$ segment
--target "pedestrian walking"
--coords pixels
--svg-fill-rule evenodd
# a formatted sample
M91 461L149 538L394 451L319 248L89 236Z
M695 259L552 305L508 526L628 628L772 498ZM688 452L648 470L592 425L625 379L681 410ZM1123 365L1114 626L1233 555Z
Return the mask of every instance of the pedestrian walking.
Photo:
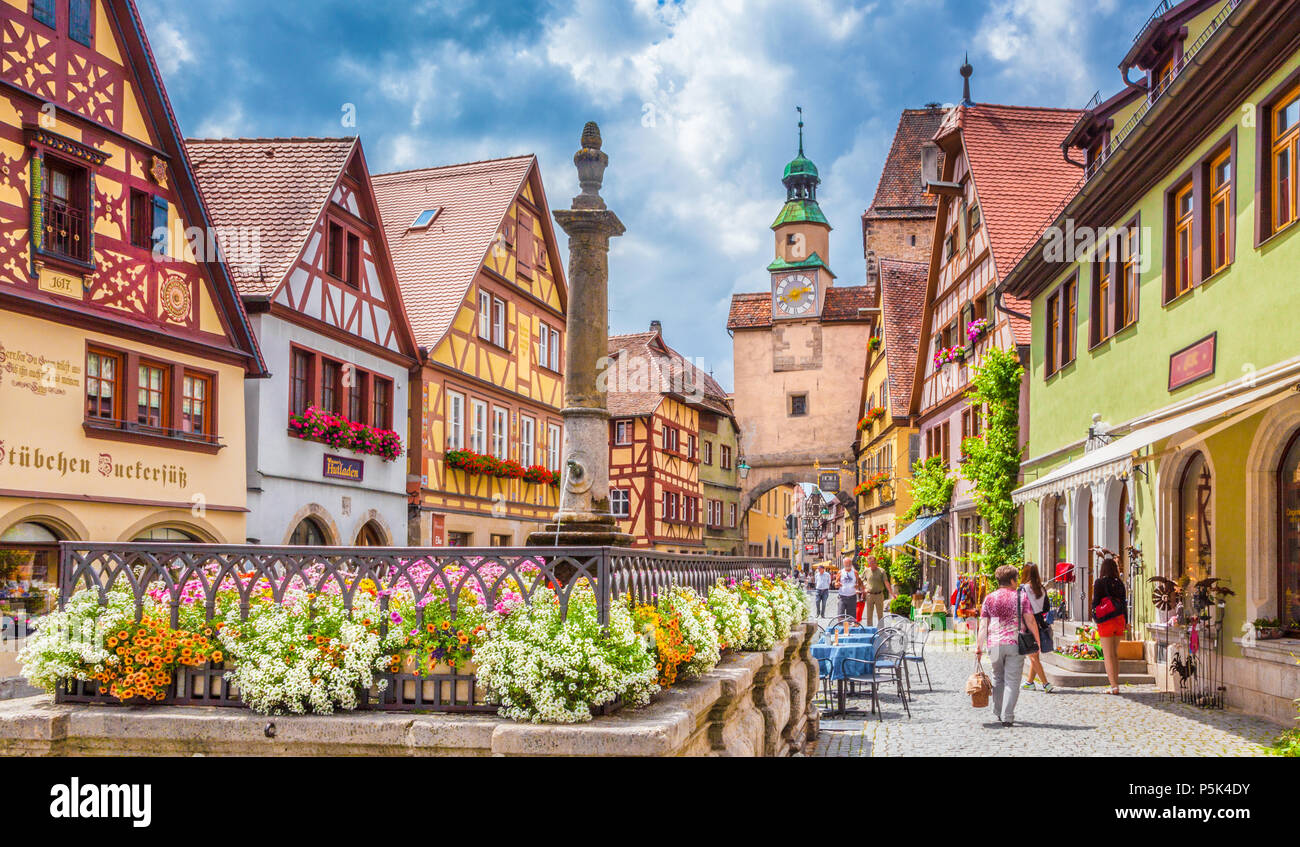
M882 624L885 606L885 598L894 596L894 589L887 574L878 564L874 556L870 556L862 579L865 604L866 626Z
M824 563L818 563L815 568L814 587L816 598L816 617L821 618L826 617L826 607L831 585L831 576Z
M1119 575L1117 562L1113 556L1105 556L1102 560L1099 575L1092 588L1092 614L1098 628L1098 634L1102 649L1104 665L1110 686L1108 694L1119 695L1119 672L1118 645L1126 629L1127 592L1123 582Z
M1040 678L1043 691L1050 693L1055 690L1047 678L1041 660L1041 655L1052 652L1054 648L1050 626L1046 619L1046 615L1049 605L1047 591L1042 582L1040 573L1036 564L1028 563L1021 569L1020 580L1033 612L1039 635L1040 652L1025 657L1029 675L1021 688L1032 691L1035 687L1034 678Z
M1034 644L1038 645L1038 631L1026 592L1017 589L1017 569L1009 564L998 568L995 573L998 589L986 597L981 609L976 649L977 661L987 651L991 662L993 677L992 703L995 717L1005 728L1014 724L1014 711L1020 690L1019 684L1024 664L1024 655L1020 654L1019 633L1026 628L1032 635Z
M857 574L853 567L851 556L846 556L843 560L841 569L838 573L839 586L838 590L839 604L839 615L851 618L855 618L858 581ZM844 635L848 634L850 630L850 624L846 621L844 625Z

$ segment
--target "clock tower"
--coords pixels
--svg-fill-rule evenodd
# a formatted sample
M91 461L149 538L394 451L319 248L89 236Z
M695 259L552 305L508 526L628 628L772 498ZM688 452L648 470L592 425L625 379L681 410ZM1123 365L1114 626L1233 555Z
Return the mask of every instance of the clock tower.
M824 307L826 289L833 284L834 275L828 265L829 234L831 227L818 205L816 193L820 180L816 165L803 154L803 123L800 111L798 155L785 166L782 181L786 189L786 201L771 227L775 236L774 260L768 267L771 277L772 301L772 315L774 319L798 319L819 318Z
M744 514L772 488L795 483L824 484L824 490L851 490L855 481L857 429L872 325L879 310L873 289L861 284L838 285L828 263L830 225L819 206L817 196L820 180L816 165L804 155L802 114L800 114L798 155L784 168L785 201L773 224L774 256L768 267L769 289L733 294L727 325L733 341L734 384L733 407L740 433L740 449L746 471L741 484L740 511Z

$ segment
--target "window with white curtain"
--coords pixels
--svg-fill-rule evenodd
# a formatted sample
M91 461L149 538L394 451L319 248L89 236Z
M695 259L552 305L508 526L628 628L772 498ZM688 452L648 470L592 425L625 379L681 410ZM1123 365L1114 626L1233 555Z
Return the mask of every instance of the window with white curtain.
M509 414L507 409L493 406L492 455L499 459L508 459L507 451L509 426Z
M446 434L446 449L464 449L464 405L465 397L460 393L448 390L446 394L446 412L445 416Z
M471 436L471 451L481 454L487 452L487 443L488 411L486 402L479 400L471 400L472 415Z
M520 415L520 454L519 461L526 467L533 465L535 461L535 422L533 418Z
M560 470L560 454L562 434L559 424L548 424L547 449L547 461L548 469L557 472Z

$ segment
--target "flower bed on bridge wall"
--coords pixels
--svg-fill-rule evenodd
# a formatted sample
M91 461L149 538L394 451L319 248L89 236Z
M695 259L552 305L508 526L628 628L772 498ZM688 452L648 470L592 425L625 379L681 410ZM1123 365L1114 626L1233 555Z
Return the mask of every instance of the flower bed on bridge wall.
M28 679L68 702L241 704L262 713L324 713L361 708L422 708L447 711L497 711L511 719L538 722L580 722L612 704L634 707L648 703L657 690L710 672L725 650L767 651L807 616L803 591L783 574L749 572L693 586L675 583L639 557L623 571L605 564L561 581L555 566L568 558L515 556L498 562L479 557L456 557L454 561L397 558L378 571L364 562L349 569L304 556L298 566L242 568L233 559L190 557L179 574L140 564L139 554L118 557L113 567L98 567L99 581L69 592L62 608L41 620L19 656ZM592 587L596 577L605 579L613 595L603 601Z

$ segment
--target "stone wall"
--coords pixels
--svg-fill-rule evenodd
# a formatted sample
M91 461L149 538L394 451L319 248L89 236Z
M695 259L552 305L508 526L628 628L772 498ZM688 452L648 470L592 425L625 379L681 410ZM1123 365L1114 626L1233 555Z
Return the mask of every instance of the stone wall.
M1223 680L1228 708L1263 718L1287 729L1297 726L1297 702L1300 698L1300 646L1293 638L1279 641L1258 641L1255 646L1241 646L1243 657L1224 656L1223 661ZM1166 673L1166 665L1151 662L1157 686L1177 691L1177 678ZM1147 641L1149 657L1154 655L1154 644Z
M10 755L292 755L521 756L787 756L801 753L817 736L818 720L812 702L816 689L816 665L809 653L814 627L801 623L784 642L763 653L731 653L711 674L660 693L647 708L620 712L579 725L539 725L515 723L494 716L366 712L356 712L327 716L261 716L242 709L207 707L124 707L55 705L47 695L0 702L0 751Z

